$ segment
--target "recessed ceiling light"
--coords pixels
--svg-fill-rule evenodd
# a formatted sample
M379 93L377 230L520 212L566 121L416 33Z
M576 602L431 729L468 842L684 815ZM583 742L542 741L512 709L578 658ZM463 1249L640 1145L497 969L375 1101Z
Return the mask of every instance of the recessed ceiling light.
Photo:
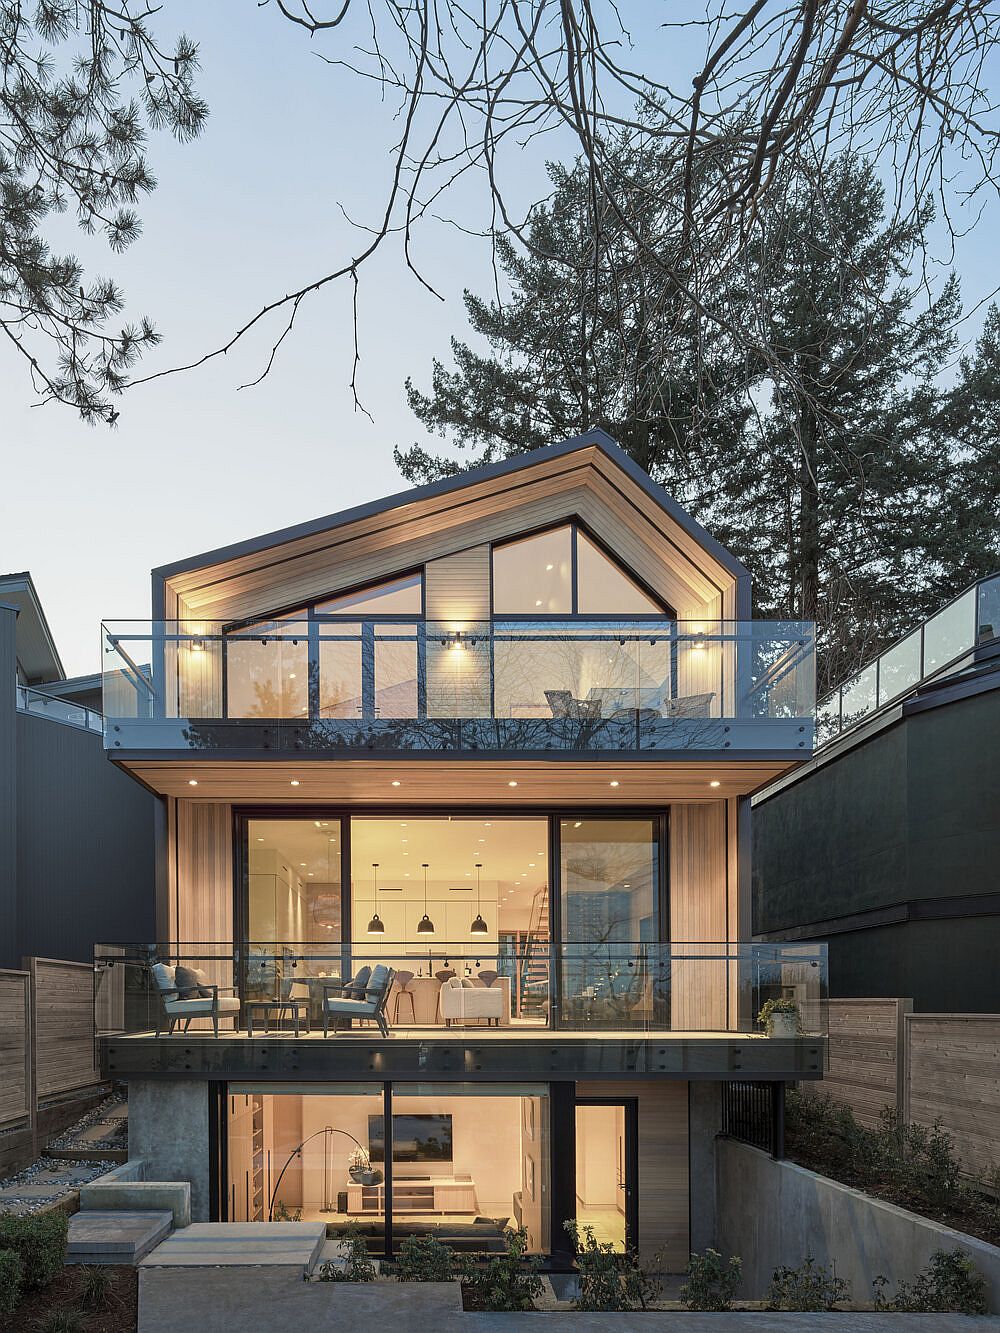
M292 779L294 780L290 780L290 786L296 787L300 785L299 780Z
M393 780L391 784L392 786L397 788L401 786L401 782L398 780Z
M718 788L721 784L719 780L713 780L708 784L712 788Z
M543 603L541 599L537 599L535 603L536 607L541 607Z
M199 782L195 779L188 779L188 785L193 786L197 786Z
M580 828L582 825L582 821L575 821L574 826L574 828Z
M260 836L257 839L258 842L263 842L264 840L264 838Z
M304 868L306 865L307 864L303 862L298 864L302 867Z
M297 678L295 673L289 673L289 679L293 680Z
M308 872L308 877L314 877L314 872Z
M536 863L529 863L529 868L534 868Z
M516 788L518 786L518 782L515 780L510 780L507 785L512 788Z
M481 838L478 838L478 842L482 843L486 841L487 840L483 837L479 837Z
M550 563L546 565L546 570L547 572L551 572L555 566L551 563Z
M402 840L401 838L401 842L405 844L408 843L408 839L407 838L403 838Z
M618 780L612 780L609 785L613 788L617 788L620 784Z

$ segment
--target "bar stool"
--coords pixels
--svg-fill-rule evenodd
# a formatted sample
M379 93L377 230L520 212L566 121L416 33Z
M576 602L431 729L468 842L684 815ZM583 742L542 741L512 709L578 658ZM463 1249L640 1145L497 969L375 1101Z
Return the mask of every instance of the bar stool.
M400 969L396 975L396 982L397 986L394 1009L393 1021L398 1024L400 1020L399 1012L400 1002L405 999L409 1002L411 1014L411 1023L415 1023L415 1011L413 994L408 989L409 983L414 979L414 973Z

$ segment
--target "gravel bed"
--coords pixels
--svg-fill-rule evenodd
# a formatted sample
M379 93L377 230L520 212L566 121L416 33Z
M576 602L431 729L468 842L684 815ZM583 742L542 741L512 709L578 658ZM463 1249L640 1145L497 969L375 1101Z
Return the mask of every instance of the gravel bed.
M58 1149L90 1148L95 1146L92 1141L80 1140L81 1133L93 1127L103 1125L119 1125L121 1133L102 1140L101 1146L112 1148L127 1148L127 1116L122 1118L114 1113L127 1106L127 1096L114 1094L86 1114L78 1121L57 1136L49 1140L48 1147Z
M42 1156L29 1166L14 1174L0 1180L0 1191L4 1191L0 1201L0 1213L15 1213L22 1215L34 1213L77 1190L81 1184L85 1184L115 1168L116 1163L104 1160L69 1162Z

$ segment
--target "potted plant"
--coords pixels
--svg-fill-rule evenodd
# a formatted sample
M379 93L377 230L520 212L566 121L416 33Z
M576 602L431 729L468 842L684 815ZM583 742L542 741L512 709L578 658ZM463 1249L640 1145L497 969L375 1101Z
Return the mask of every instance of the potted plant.
M380 1184L384 1178L381 1171L373 1167L367 1152L362 1147L353 1149L348 1159L348 1172L352 1181L363 1186L372 1186Z
M787 998L767 999L758 1015L757 1021L766 1031L767 1037L790 1038L797 1036L801 1031L799 1007L795 1001Z

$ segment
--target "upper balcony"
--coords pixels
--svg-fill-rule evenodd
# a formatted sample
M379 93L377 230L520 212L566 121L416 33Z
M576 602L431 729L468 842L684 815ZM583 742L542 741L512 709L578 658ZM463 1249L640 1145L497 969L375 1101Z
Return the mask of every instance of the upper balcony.
M457 752L547 757L553 752L686 758L761 755L805 759L812 750L815 707L815 637L813 624L781 621L681 621L655 617L449 622L404 617L327 621L314 617L237 624L186 620L113 622L102 626L103 705L106 749L115 755L188 758L199 751L216 759L270 754L380 754Z

